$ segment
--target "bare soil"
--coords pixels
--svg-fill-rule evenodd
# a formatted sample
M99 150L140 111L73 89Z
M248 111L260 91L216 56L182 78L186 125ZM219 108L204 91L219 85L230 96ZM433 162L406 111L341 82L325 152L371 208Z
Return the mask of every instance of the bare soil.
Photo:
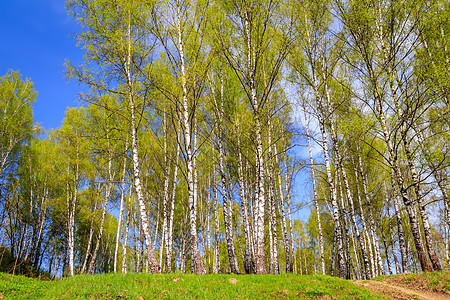
M364 281L360 280L352 282L356 285L362 286L367 288L373 292L387 296L393 299L406 300L414 299L435 300L450 300L450 294L446 292L442 291L434 290L436 291L430 291L428 286L423 286L421 281L417 282L415 286L411 281L403 282L400 277L394 277L390 278L386 278L381 281L371 280L366 280Z

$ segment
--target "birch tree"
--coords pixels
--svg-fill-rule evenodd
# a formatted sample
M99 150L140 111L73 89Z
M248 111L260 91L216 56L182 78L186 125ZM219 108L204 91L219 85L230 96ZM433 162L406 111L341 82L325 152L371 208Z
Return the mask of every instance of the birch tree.
M101 94L111 93L117 96L126 114L114 110L129 124L131 143L133 170L133 180L138 200L139 214L142 225L145 241L148 265L151 272L156 273L160 271L153 248L148 217L141 176L141 169L138 149L139 129L146 107L146 103L150 87L142 78L141 70L148 64L153 53L154 45L150 34L145 26L146 22L143 3L138 2L134 3L125 2L115 3L107 1L68 1L69 12L73 13L85 27L85 31L78 36L79 41L88 51L86 66L76 67L68 62L67 67L68 75L86 84L94 94L94 98L88 96L83 99L100 106L96 99L95 93ZM97 65L98 69L88 68L89 64Z

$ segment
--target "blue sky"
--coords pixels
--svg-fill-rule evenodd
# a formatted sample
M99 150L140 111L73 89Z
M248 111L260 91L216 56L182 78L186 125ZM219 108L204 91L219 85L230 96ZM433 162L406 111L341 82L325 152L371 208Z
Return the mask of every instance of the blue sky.
M24 78L28 78L33 82L39 96L33 108L35 121L41 123L45 129L57 128L61 125L66 108L80 105L77 95L81 87L74 80L68 81L64 76L64 60L69 59L75 62L82 62L83 51L76 46L75 34L81 30L72 17L67 15L65 7L65 0L0 0L0 76L6 74L9 69L19 70Z

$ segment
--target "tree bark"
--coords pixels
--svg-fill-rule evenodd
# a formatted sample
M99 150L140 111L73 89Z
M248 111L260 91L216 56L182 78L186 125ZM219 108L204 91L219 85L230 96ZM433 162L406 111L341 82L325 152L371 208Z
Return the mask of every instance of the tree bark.
M119 217L117 229L115 246L114 259L114 270L115 274L117 272L117 268L118 252L120 235L122 219L124 203L125 188L126 172L126 156L125 156L123 162L122 180L121 187L121 196L119 213Z
M109 179L107 184L106 185L105 199L102 213L102 217L96 244L89 266L88 270L88 274L93 274L94 270L94 267L103 235L105 218L106 218L108 204L110 196L112 185L113 177L114 177L111 171L112 159L111 155L109 158L108 165L108 171Z
M404 236L402 223L402 219L399 207L399 197L395 184L394 179L395 178L391 177L391 183L393 191L394 196L393 197L395 214L396 216L397 226L397 230L399 241L399 246L401 254L402 265L402 269L403 273L406 273L408 269L408 263L407 265L408 260L405 241Z
M129 205L125 205L125 211L124 209L126 223L124 241L123 239L122 246L122 272L123 274L127 274L127 269L128 265L127 260L127 248L129 231L130 215L130 207ZM129 194L128 199L132 200L131 199L131 195L132 189L130 186L129 190Z
M178 127L179 130L177 136L177 147L174 168L172 187L172 194L169 213L169 218L168 231L166 247L167 272L170 273L172 272L172 264L173 242L173 224L175 205L176 191L179 159L181 147L180 145L181 141L181 125L179 122Z
M289 168L287 160L287 156L286 155L284 161L285 173L285 177L287 205L288 211L289 229L290 251L289 250L290 255L289 259L290 263L290 267L289 268L290 272L293 272L293 267L294 261L293 263L294 253L294 245L293 230L293 226L291 210L291 200L290 187Z
M281 226L285 255L286 262L285 269L286 272L289 272L290 268L290 259L289 242L287 226L286 218L285 213L285 199L284 197L281 176L281 167L279 163L278 153L275 156L276 162L277 167L278 165L278 173L277 171L278 179L279 192L280 198L278 204L278 209ZM276 151L276 146L275 149Z
M72 201L70 201L70 195L69 182L67 182L67 204L69 212L68 225L68 241L69 263L69 275L74 277L74 255L75 239L74 235L75 225L75 216L77 199L77 195L79 176L79 142L77 137L76 140L76 156L75 173L73 193L72 197ZM67 170L69 177L69 167Z
M362 233L364 242L366 246L366 249L368 249L368 256L370 261L370 265L371 273L372 278L377 276L378 272L377 267L377 258L372 249L372 245L371 240L369 236L366 224L366 220L364 210L362 203L358 179L358 172L355 164L353 160L352 162L354 167L355 180L356 188L356 193L358 201L362 227Z
M276 212L275 187L275 182L273 177L274 171L273 163L272 142L272 125L269 117L268 124L269 129L268 138L268 146L269 165L268 176L269 180L268 184L269 204L269 229L271 237L271 241L270 270L272 274L279 274L278 253L277 223Z
M84 274L86 270L87 264L90 254L94 232L94 225L95 217L95 213L97 209L97 205L95 201L94 203L94 206L92 218L90 224L89 238L87 247L84 260L83 263L82 268L80 272L82 274ZM97 190L99 189L100 183L97 186Z
M213 183L214 203L214 207L215 235L214 233L215 237L214 239L215 243L214 249L215 248L214 264L213 269L213 273L216 274L221 272L220 257L220 247L219 238L220 230L219 215L218 194L217 184L216 182L215 165L213 165ZM213 150L212 156L215 157L214 152L214 147L212 147L212 152Z
M249 74L248 78L249 82L250 96L250 103L253 109L253 117L255 124L256 163L256 179L257 185L256 192L256 196L253 215L255 220L255 234L256 238L255 245L255 274L266 274L267 272L265 261L265 228L264 224L265 214L265 175L263 151L262 134L260 116L260 109L257 97L256 76L254 70L256 57L255 50L252 43L251 26L251 13L247 7L246 7L243 15L245 40L248 51L247 58L247 67Z
M252 264L251 240L250 233L249 212L248 201L244 179L242 157L240 145L240 139L238 135L237 145L238 143L238 171L240 191L241 205L244 229L245 249L244 259L243 264L244 262L244 268L247 275L253 273Z

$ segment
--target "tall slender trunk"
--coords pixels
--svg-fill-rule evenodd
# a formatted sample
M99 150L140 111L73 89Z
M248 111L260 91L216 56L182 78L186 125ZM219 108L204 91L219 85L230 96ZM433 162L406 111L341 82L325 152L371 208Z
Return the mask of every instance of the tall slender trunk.
M370 270L370 266L364 241L359 229L356 219L355 209L353 200L353 196L351 192L347 176L346 171L343 165L342 158L338 149L336 151L337 160L341 170L344 183L345 191L346 189L347 199L350 207L350 218L353 225L356 236L362 256L363 260L363 264L365 277L368 280L372 278Z
M333 240L331 256L331 270L330 275L333 276L334 276L336 256L336 234L333 235Z
M186 238L184 235L182 238L182 246L180 252L181 250L180 256L181 264L180 268L183 273L186 273Z
M303 106L305 121L305 126L308 143L310 160L311 166L311 174L313 186L313 201L314 207L316 211L318 224L318 228L319 240L318 239L319 247L319 251L321 267L321 274L326 275L325 264L325 259L324 254L322 226L321 224L320 211L318 203L318 198L316 185L315 174L315 166L312 154L312 147L310 134L309 129L309 124L306 110L306 106L303 100Z
M256 164L256 180L257 184L254 211L255 241L255 274L266 274L267 272L265 261L265 191L265 173L263 151L262 133L260 115L260 109L257 97L256 74L254 71L255 67L256 54L253 43L250 25L251 17L251 13L247 7L246 7L243 13L245 42L246 42L248 51L247 58L247 67L249 74L250 103L253 109L253 117L255 124Z
M76 144L76 158L75 173L73 193L72 197L72 201L69 200L70 196L69 183L67 183L67 201L69 213L68 226L68 241L69 263L69 275L74 277L74 255L75 239L74 235L75 225L75 216L77 199L77 195L79 176L79 142L77 137ZM67 170L69 176L69 167Z
M351 272L353 268L351 252L350 251L350 239L353 238L353 234L350 235L350 230L351 228L349 224L348 217L348 213L346 210L347 206L345 203L345 196L342 190L342 180L340 180L339 168L335 173L334 181L336 184L337 199L340 199L341 203L342 213L342 224L343 228L342 229L344 233L342 236L343 244L346 245L346 253L344 252L344 259L346 263L346 279L351 279ZM338 163L337 167L340 168L339 163ZM359 269L359 261L357 266ZM356 261L359 258L355 257Z
M289 258L290 264L289 268L290 272L293 272L293 267L294 245L293 230L293 226L291 210L291 202L290 185L289 166L287 161L287 157L286 155L284 160L285 174L286 193L287 203L288 212L289 228L290 251L289 252L290 256Z
M52 278L55 279L56 279L58 270L61 262L62 260L62 253L60 253L59 258L57 260L56 266L54 274Z
M141 225L140 219L138 218L139 212L136 212L137 216L133 219L135 219L134 230L134 242L135 262L135 273L141 272L140 271L141 251L140 247L141 247L140 237L141 237L140 231Z
M127 269L128 265L127 260L127 251L128 239L129 231L130 217L131 215L130 210L130 206L125 201L125 210L124 208L125 220L126 224L125 229L125 235L122 244L122 272L123 274L127 274ZM128 198L131 203L132 188L130 186L129 191L129 193Z
M355 239L358 239L358 237L355 238L355 234L353 230L353 228L350 224L349 229L350 227L350 236L347 238L351 239L353 248L353 256L355 259L356 270L354 270L355 275L356 279L361 279L363 278L361 270L361 268L365 268L364 267L360 262L360 259L358 253L358 248L356 244Z
M381 228L381 234L383 243L385 250L386 259L388 267L388 271L389 269L392 273L392 270L391 263L389 259L389 254L388 247L386 242L386 238L384 232L384 228Z
M407 264L408 260L405 241L404 236L402 223L402 219L399 206L399 202L400 202L398 193L396 189L395 183L393 177L391 177L391 183L393 191L394 196L393 197L394 207L396 218L397 225L397 229L399 241L399 246L401 254L402 265L402 269L403 273L407 272L408 270L408 266Z
M157 203L156 216L157 214L156 221L155 231L154 235L153 246L154 250L156 248L156 244L158 237L159 230L160 218L160 211L161 201L157 201L158 205ZM145 184L144 185L145 187Z
M215 243L215 251L213 272L216 274L221 272L220 257L220 247L219 238L220 230L219 215L218 194L217 184L216 182L215 165L213 165L213 185L214 201L214 205L215 237L214 239ZM214 147L212 147L212 152L213 150L212 156L215 157L214 152Z
M124 156L123 163L122 179L121 188L121 196L119 213L119 217L117 229L115 246L114 259L114 270L115 274L117 272L117 268L118 252L120 236L121 228L124 203L126 172L126 160L127 160L126 156ZM127 141L126 144L127 146Z
M289 272L290 267L290 261L289 242L287 226L286 218L285 213L285 201L282 184L281 175L281 167L279 161L278 154L275 154L275 159L277 167L278 165L278 170L277 174L278 178L279 195L280 199L277 203L282 233L285 255L286 262L285 269L286 272ZM274 147L275 153L276 151L276 147Z
M362 203L358 179L358 172L354 161L352 159L352 162L354 167L354 171L356 184L356 192L359 208L361 220L362 227L362 231L363 239L368 250L368 254L370 262L371 275L372 277L376 277L378 272L377 267L376 259L377 260L376 254L374 258L374 252L372 249L372 242L369 236L366 224L366 220L364 210Z
M90 224L89 238L83 263L80 273L82 274L85 273L87 265L87 264L90 254L92 243L94 233L94 229L95 213L97 209L97 204L94 200L94 206L92 218ZM97 191L100 187L100 182L97 186Z
M210 218L212 203L210 203L211 206L208 205L208 213L206 217L207 221L207 245L206 245L208 256L208 266L207 273L211 274L212 272L211 252L211 233ZM210 183L208 186L210 187Z
M159 264L161 272L163 271L163 262L162 264L164 248L165 246L167 250L168 238L168 226L170 222L169 218L170 212L168 214L169 191L170 171L168 162L167 139L168 132L167 131L167 127L166 114L164 111L164 119L163 123L164 129L163 136L164 134L164 145L163 149L164 153L164 183L163 206L163 216L162 235L159 250ZM167 251L166 252L167 257Z
M29 214L30 224L25 231L25 237L23 243L24 255L23 259L27 262L29 253L30 246L34 245L34 237L35 235L33 233L35 229L34 214L34 194L33 184L31 184L30 185L30 193ZM32 183L33 181L32 171L30 169L30 182ZM29 164L29 167L31 167L31 164Z
M386 207L387 211L387 215L389 222L389 229L388 227L389 233L389 238L390 244L392 251L393 256L396 270L395 274L397 274L401 273L399 263L396 255L395 252L393 240L392 229L392 225L390 211L390 204L388 203ZM393 270L390 270L392 276L393 273L394 274ZM385 193L387 193L387 189L385 187Z
M268 184L269 204L269 230L271 234L271 243L270 268L272 274L279 274L278 253L277 223L276 212L275 187L275 181L273 177L274 171L273 163L272 140L272 127L271 120L269 117L268 124L269 129L268 138L268 146L269 165L268 176L269 180Z
M180 143L181 145L181 125L179 121L178 125L177 144L176 156L175 158L174 169L172 187L172 194L169 213L169 219L167 239L166 248L167 272L170 273L172 272L172 264L173 242L173 225L175 205L176 191L178 171L179 160L181 148Z
M445 252L447 264L447 271L450 271L450 208L448 202L444 202L444 211L446 218L444 230L445 232Z
M245 245L244 264L244 268L247 275L253 273L252 264L252 259L250 231L249 214L248 200L246 190L245 181L244 183L243 167L241 150L240 145L240 139L238 134L238 139L237 141L239 154L238 152L238 173L240 190L241 206L243 221Z
M207 273L207 255L208 251L207 246L207 238L206 240L207 232L207 228L206 230L207 224L208 215L207 207L207 203L208 202L204 201L206 207L203 207L203 205L200 206L200 217L201 237L201 242L203 255L202 260L203 264L205 267L205 273ZM202 204L202 194L200 193L199 197Z
M110 155L108 165L108 181L106 185L105 198L103 209L101 222L95 248L90 262L88 270L88 274L93 274L94 270L94 267L103 235L105 218L106 218L108 204L110 196L112 185L113 178L114 176L111 170L112 161L112 157Z
M48 189L46 185L44 188L44 194L42 198L41 205L40 223L39 227L37 240L36 243L36 247L34 252L33 265L37 268L38 268L38 264L39 258L40 256L42 261L41 252L41 248L42 240L45 224L47 213L47 204L46 204L48 196ZM1 241L0 244L1 246Z
M128 91L128 97L131 121L131 139L132 153L133 171L134 183L137 196L140 215L147 251L147 259L151 273L159 273L159 267L155 255L151 239L149 222L148 221L148 216L143 193L142 188L140 172L140 164L138 152L138 145L137 126L134 100L135 102L134 86L132 78L131 69L131 12L129 12L128 19L128 30L127 34L128 42L128 48L126 68L125 67Z
M317 84L315 79L314 89L315 87L317 109L319 113L319 125L322 137L322 142L324 151L325 163L327 177L327 181L329 186L331 198L331 202L333 211L333 217L335 229L336 238L337 254L338 270L339 268L338 276L341 278L346 278L346 269L344 257L344 252L341 228L340 221L340 215L339 208L337 200L336 189L333 180L329 153L327 136L325 130L325 123L321 101L318 94Z

